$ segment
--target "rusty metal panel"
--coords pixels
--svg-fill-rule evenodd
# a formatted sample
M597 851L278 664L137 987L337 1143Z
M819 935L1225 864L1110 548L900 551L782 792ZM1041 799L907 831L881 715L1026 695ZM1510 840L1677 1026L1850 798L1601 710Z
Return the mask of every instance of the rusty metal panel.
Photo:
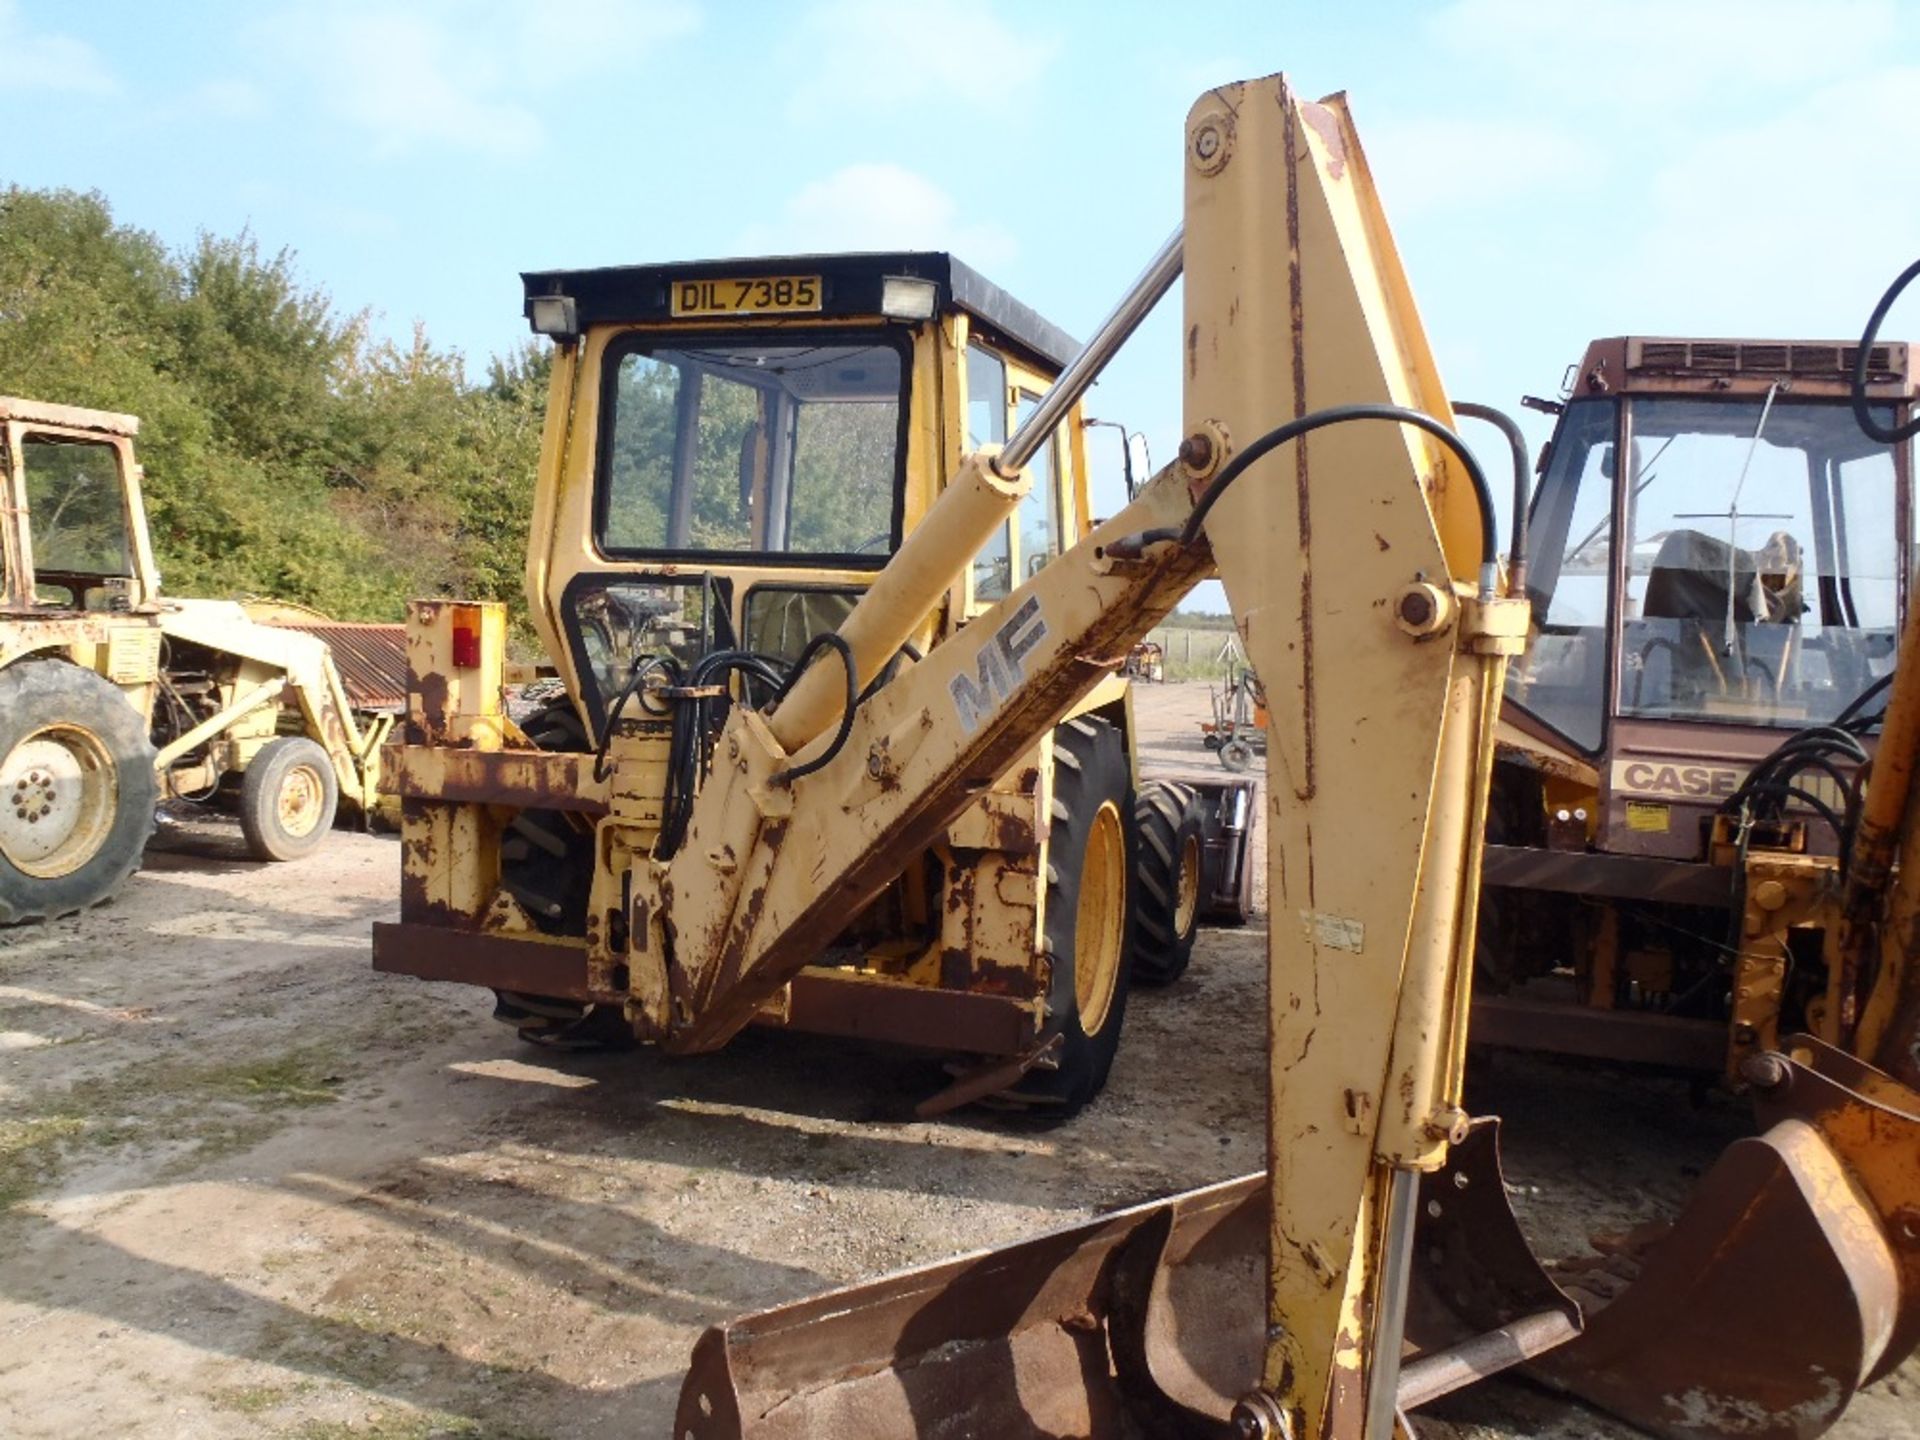
M433 925L402 922L374 922L372 943L373 969L385 972L582 1001L596 998L588 987L585 954L578 941L538 936L516 939Z
M1705 1071L1720 1071L1726 1059L1727 1028L1719 1022L1683 1019L1658 1013L1599 1009L1576 1003L1534 1000L1513 996L1475 995L1471 1007L1470 1040L1474 1043Z
M402 797L446 802L564 810L600 816L608 812L607 786L592 779L592 755L530 751L482 751L423 746L398 746L391 750L382 775L385 789Z
M399 624L273 620L276 628L293 630L319 638L327 644L351 705L358 710L404 710L407 690L406 626Z
M1485 846L1482 876L1485 885L1726 908L1731 904L1734 873L1730 868L1654 857L1626 856L1584 851L1557 851L1490 843Z
M844 972L805 969L792 979L785 1026L796 1030L901 1044L935 1051L999 1055L1015 1055L1030 1046L1039 1032L1040 1016L1033 1002L1002 996L967 993L908 984Z

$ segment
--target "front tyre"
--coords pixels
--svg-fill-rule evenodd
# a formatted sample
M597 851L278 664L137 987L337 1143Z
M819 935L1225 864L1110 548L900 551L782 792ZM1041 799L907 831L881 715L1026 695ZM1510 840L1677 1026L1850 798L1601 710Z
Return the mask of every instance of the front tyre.
M137 868L153 828L158 794L153 748L139 713L119 688L93 672L61 661L26 661L0 672L0 924L55 919L106 900Z
M1198 799L1190 786L1162 780L1143 781L1136 795L1134 812L1138 849L1131 976L1135 983L1153 986L1169 985L1188 969L1197 931L1202 883L1203 819Z
M1042 944L1051 966L1047 1001L1050 1031L1059 1037L1056 1068L1030 1070L1010 1092L1013 1099L1045 1107L1061 1118L1078 1112L1104 1088L1119 1044L1129 987L1132 885L1135 845L1130 772L1119 731L1103 720L1083 716L1060 725L1054 739L1054 790L1047 855L1047 889Z
M338 804L338 783L331 758L319 744L307 737L285 736L270 741L257 752L243 773L238 814L249 852L260 861L281 862L302 858L320 846L334 822Z

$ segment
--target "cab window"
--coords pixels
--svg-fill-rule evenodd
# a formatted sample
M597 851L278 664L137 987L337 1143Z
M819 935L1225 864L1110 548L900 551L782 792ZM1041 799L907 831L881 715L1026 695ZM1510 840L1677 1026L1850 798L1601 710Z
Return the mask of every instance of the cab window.
M106 577L131 575L132 563L118 453L111 444L30 434L25 437L22 452L30 530L36 571Z
M894 547L903 468L906 364L895 338L836 336L806 343L729 338L705 342L627 343L611 366L598 498L600 543L607 553L836 557L853 564L881 564Z
M1534 629L1527 651L1509 666L1507 696L1587 751L1597 751L1604 736L1608 637L1608 604L1612 574L1613 489L1618 416L1613 399L1587 399L1571 403L1556 434L1551 459L1533 503L1528 540L1529 597Z
M1059 529L1057 522L1056 440L1050 438L1029 463L1032 486L1019 505L1017 515L1019 562L1023 581L1037 573L1060 552ZM1023 391L1017 396L1016 423L1022 423L1038 408L1039 396Z
M966 351L967 433L966 449L970 452L990 443L1003 444L1007 438L1007 377L1003 360L974 343ZM1012 590L1011 557L1008 526L1002 526L981 550L973 561L973 593L976 601L989 602L1004 598Z

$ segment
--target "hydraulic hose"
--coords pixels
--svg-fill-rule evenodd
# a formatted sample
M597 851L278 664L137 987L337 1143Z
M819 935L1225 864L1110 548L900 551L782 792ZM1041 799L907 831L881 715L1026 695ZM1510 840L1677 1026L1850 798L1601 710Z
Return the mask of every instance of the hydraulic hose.
M1208 513L1228 487L1253 464L1286 442L1331 425L1364 420L1378 420L1410 425L1438 438L1461 462L1474 489L1478 505L1481 552L1479 586L1482 599L1492 599L1497 589L1498 544L1490 488L1476 457L1455 432L1422 411L1385 403L1363 403L1330 407L1301 416L1259 436L1231 458L1196 505L1177 537L1184 546L1195 541Z
M1910 420L1905 424L1890 428L1881 425L1872 415L1866 392L1866 376L1870 352L1882 323L1892 306L1910 282L1920 275L1920 260L1916 260L1900 273L1873 310L1858 346L1851 378L1851 400L1854 416L1862 431L1877 442L1885 444L1898 444L1920 433L1920 416Z
M1508 560L1508 588L1510 594L1524 594L1527 568L1528 521L1531 469L1526 439L1517 422L1510 416L1497 408L1476 403L1455 401L1451 404L1456 415L1483 421L1499 428L1509 444L1513 468L1513 495Z

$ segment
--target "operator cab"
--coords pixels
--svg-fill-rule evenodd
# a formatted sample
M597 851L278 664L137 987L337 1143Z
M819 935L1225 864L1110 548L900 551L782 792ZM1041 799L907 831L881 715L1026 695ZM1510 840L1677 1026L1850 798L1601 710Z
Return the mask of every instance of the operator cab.
M132 443L139 421L130 416L0 396L0 609L12 613L124 610L142 605L156 591L152 560L147 550Z
M1858 428L1845 398L1851 346L1615 339L1591 345L1546 455L1530 514L1528 585L1537 630L1529 652L1510 672L1509 698L1589 756L1604 749L1610 720L1674 721L1790 730L1830 721L1892 665L1910 555L1910 454L1871 442ZM1909 406L1905 346L1876 345L1869 389L1887 423Z
M589 430L574 411L573 432L597 437L591 457L570 457L545 555L537 535L529 585L537 623L563 634L589 714L603 715L637 657L667 653L685 667L718 650L741 649L791 664L816 634L837 629L857 598L925 512L968 449L1004 441L1079 347L1071 338L949 254L908 253L751 259L524 275L528 316L536 332L580 344L577 373L597 413ZM1078 412L1031 461L1033 488L1006 526L980 553L948 601L949 625L1001 598L1081 535L1090 522Z

